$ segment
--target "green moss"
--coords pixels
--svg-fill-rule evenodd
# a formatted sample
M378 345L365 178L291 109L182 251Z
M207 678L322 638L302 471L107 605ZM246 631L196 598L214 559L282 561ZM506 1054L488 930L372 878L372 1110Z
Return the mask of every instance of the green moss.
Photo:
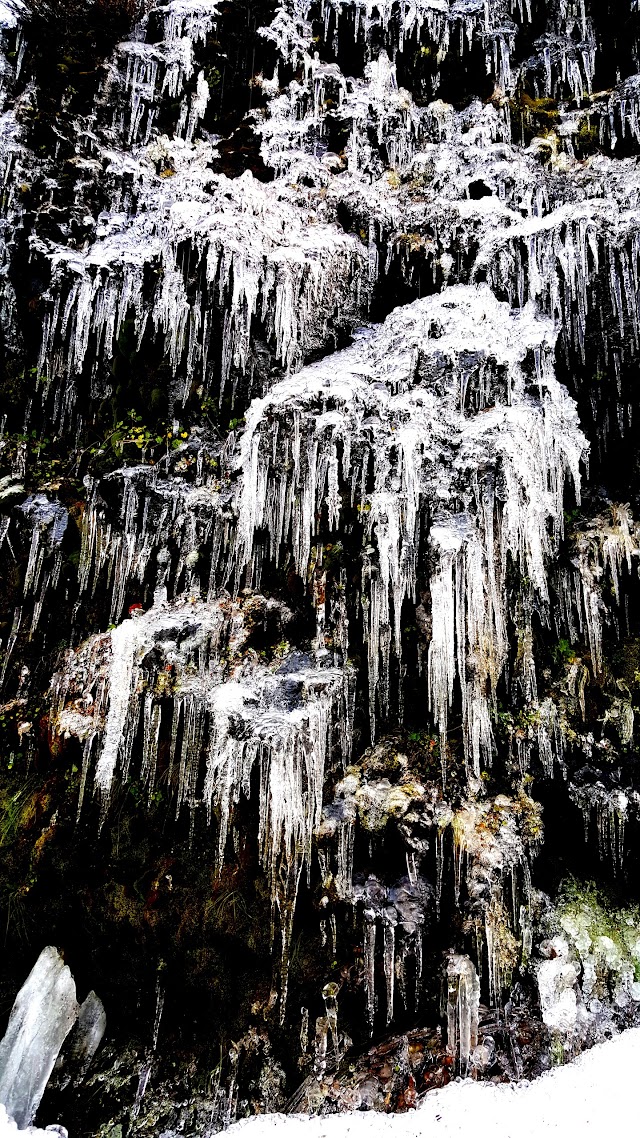
M558 122L559 114L557 103L553 99L547 98L534 98L525 91L521 90L509 103L512 116L527 144L534 137L545 136L553 131Z
M593 952L601 938L607 938L612 944L622 966L626 965L634 974L636 979L640 979L640 906L619 906L605 891L592 882L582 883L571 877L562 884L557 912L559 922L563 930L571 938L581 958Z
M572 662L577 658L578 654L570 641L564 638L560 638L555 646L553 650L553 654L556 664L560 666Z
M577 157L584 158L598 150L599 137L597 128L591 124L589 116L581 120L574 142Z
M32 824L35 816L36 806L33 783L28 782L12 792L5 790L0 791L0 848L6 847L14 842L22 830Z

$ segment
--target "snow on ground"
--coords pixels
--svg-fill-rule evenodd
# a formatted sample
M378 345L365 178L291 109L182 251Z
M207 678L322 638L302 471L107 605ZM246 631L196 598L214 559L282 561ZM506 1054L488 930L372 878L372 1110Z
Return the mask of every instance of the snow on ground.
M52 1131L47 1131L31 1127L26 1130L19 1130L13 1120L7 1116L4 1106L0 1103L0 1138L19 1138L26 1135L30 1138L52 1138Z
M457 1136L469 1138L544 1138L548 1135L561 1135L566 1138L618 1133L637 1116L637 1083L640 1072L640 1029L632 1029L582 1054L575 1062L553 1071L530 1083L496 1085L463 1080L427 1094L419 1110L401 1115L358 1113L309 1119L298 1116L273 1115L249 1119L232 1126L226 1133L226 1138L327 1138L450 1138Z

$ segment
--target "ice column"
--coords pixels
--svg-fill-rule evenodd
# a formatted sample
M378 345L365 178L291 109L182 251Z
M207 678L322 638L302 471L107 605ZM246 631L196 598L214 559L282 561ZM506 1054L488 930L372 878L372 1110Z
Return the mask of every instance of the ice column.
M0 1102L21 1129L27 1127L33 1120L62 1045L78 1017L75 983L70 971L55 947L46 947L41 953L35 965L17 996L12 1009L6 1033L0 1045Z
M471 1053L478 1041L478 1015L480 992L479 980L474 965L467 955L451 954L447 962L447 1034L448 1048L455 1058L457 1071L464 1077L469 1073Z

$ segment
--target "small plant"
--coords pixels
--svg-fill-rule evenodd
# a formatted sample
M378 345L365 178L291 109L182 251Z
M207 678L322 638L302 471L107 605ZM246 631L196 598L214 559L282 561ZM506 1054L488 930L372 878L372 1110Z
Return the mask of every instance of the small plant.
M562 1040L559 1036L554 1036L550 1045L550 1058L552 1066L560 1066L564 1064L565 1060L565 1052Z
M9 845L15 840L28 811L33 792L33 787L31 783L26 783L18 791L6 798L0 814L0 849Z
M564 665L572 663L577 659L577 654L570 642L564 638L560 638L553 650L553 654L556 664L560 665Z
M212 920L219 924L224 924L230 920L235 924L240 917L247 917L247 906L241 892L236 889L224 890L215 897L209 908L209 913Z

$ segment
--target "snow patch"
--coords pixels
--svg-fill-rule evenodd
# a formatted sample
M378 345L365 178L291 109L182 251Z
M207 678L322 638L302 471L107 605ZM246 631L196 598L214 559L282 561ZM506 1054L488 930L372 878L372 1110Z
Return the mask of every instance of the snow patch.
M239 1122L227 1131L230 1138L286 1138L300 1133L302 1124L306 1138L373 1138L384 1135L394 1138L423 1138L427 1135L436 1135L440 1138L499 1135L503 1138L543 1138L548 1135L579 1135L583 1137L604 1133L624 1132L637 1110L636 1084L640 1053L640 1029L632 1029L580 1056L575 1062L546 1074L534 1082L498 1085L459 1081L429 1093L415 1112L392 1116L373 1112L361 1112L331 1117L303 1118L299 1116L270 1115Z

